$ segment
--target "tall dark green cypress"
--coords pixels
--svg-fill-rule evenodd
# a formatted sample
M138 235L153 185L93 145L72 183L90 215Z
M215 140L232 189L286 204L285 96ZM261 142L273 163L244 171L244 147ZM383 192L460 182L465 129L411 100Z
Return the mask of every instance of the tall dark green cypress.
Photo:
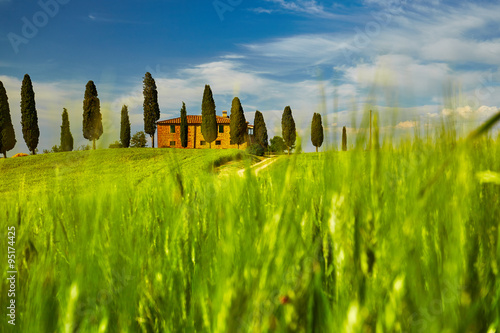
M15 134L14 128L12 123L10 111L10 107L8 101L8 97L6 91L2 82L0 80L0 153L2 153L6 159L6 152L14 148L16 143Z
M83 105L83 137L93 142L93 149L96 150L96 145L95 141L99 139L103 132L102 120L102 116L100 110L100 101L98 97L98 93L95 85L93 81L89 81L86 86L86 88Z
M121 112L121 121L120 138L121 144L123 148L129 148L130 144L131 136L131 126L129 118L128 110L128 106L127 105L123 105Z
M64 108L63 111L62 116L61 137L60 149L63 151L72 151L73 149L74 142L73 137L70 130L70 126L68 113L66 108Z
M313 144L316 148L316 152L318 152L318 147L321 147L324 139L324 134L321 116L319 113L314 113L311 125L311 140Z
M188 129L187 112L185 103L183 101L182 106L180 113L181 115L180 135L181 143L182 147L187 148L188 144Z
M144 129L145 133L149 134L152 140L152 148L155 148L154 140L154 136L156 132L157 121L159 120L160 116L160 110L158 102L158 96L157 87L154 79L148 71L145 75L143 82L143 90L144 102L143 106L144 112Z
M295 124L290 106L286 106L284 110L282 117L282 135L289 155L295 144L296 138L296 129Z
M206 85L205 88L202 103L202 121L201 130L205 141L209 143L209 147L211 148L211 143L216 140L217 136L217 127L216 112L216 108L211 89L209 85Z
M237 144L239 150L239 145L246 142L247 130L248 126L245 118L243 109L239 98L235 97L232 102L230 117L230 140L231 144Z
M254 123L254 134L255 142L262 146L265 150L268 146L268 137L267 128L265 123L264 118L261 112L257 110L255 114Z
M21 111L22 117L21 121L23 133L23 137L26 143L28 148L32 153L33 155L36 154L36 149L38 145L40 133L38 125L38 120L35 102L35 95L30 77L27 73L23 79L21 91Z
M343 128L342 137L342 151L347 151L347 133L345 125Z

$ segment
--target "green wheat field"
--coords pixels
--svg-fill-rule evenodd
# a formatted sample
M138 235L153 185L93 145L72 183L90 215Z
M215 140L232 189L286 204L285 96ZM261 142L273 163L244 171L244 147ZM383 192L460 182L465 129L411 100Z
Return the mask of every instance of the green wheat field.
M499 234L500 208L500 138L489 131L496 118L469 134L459 135L445 123L435 134L390 142L385 137L369 151L361 138L346 153L330 147L321 153L300 153L280 156L267 168L256 175L248 169L242 177L232 170L250 165L253 161L246 153L232 150L117 149L50 154L0 161L0 184L1 258L7 258L7 227L16 226L16 327L0 320L0 332L417 332L496 332L500 324ZM0 293L0 303L5 317L9 284L4 270ZM234 164L225 173L221 169L229 161Z

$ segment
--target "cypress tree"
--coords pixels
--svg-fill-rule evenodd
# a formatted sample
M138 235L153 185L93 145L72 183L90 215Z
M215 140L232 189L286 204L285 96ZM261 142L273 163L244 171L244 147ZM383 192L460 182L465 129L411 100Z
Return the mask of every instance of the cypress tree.
M72 151L74 142L73 137L70 130L70 126L68 113L66 108L63 109L62 117L61 136L61 140L60 147L61 151Z
M186 106L184 102L183 101L182 106L180 113L181 115L180 135L181 143L182 147L186 148L188 145L188 130L187 113Z
M26 143L29 150L35 155L37 146L38 146L40 133L38 125L38 120L35 101L35 95L30 77L27 73L23 79L21 91L21 111L22 117L21 121L23 133L23 137Z
M144 129L145 133L149 134L152 140L152 148L155 148L154 141L154 137L156 130L157 122L160 117L160 110L158 102L158 96L157 87L154 79L148 71L145 75L143 82L143 90L144 102L143 106L144 112Z
M130 144L131 136L131 126L129 118L128 110L128 106L127 105L123 105L121 112L121 122L120 137L120 141L123 148L129 148Z
M5 159L7 157L6 152L14 148L16 143L14 127L13 126L10 113L10 109L8 101L8 97L6 91L2 82L0 80L0 153L4 154Z
M313 144L316 148L316 152L318 152L318 147L321 147L324 139L323 127L322 122L321 115L318 113L314 113L311 125L311 140Z
M89 81L86 86L86 88L83 105L83 137L93 142L93 149L96 150L96 145L95 141L99 139L103 132L102 120L102 116L100 112L100 101L98 97L98 93L95 85L93 81Z
M247 125L242 106L240 101L238 97L235 97L232 102L231 112L230 117L230 140L231 144L237 144L239 150L239 145L244 143L246 141L247 129Z
M266 149L268 146L268 136L267 129L263 116L261 112L257 110L255 114L254 123L254 135L256 142L264 148Z
M284 110L282 117L282 133L283 139L288 151L289 155L291 150L294 147L296 138L296 129L295 124L290 106L286 106Z
M346 128L344 125L342 135L342 151L347 151L347 135Z
M210 86L206 84L205 88L202 103L202 121L201 130L205 141L209 143L209 147L211 148L211 144L217 137L217 130L216 109L215 104Z

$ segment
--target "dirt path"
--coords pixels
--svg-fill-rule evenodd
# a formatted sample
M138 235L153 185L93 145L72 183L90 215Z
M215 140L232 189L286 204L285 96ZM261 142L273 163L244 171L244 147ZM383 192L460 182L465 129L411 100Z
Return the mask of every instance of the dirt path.
M275 162L278 158L277 156L273 156L275 157L271 157L258 163L253 165L250 169L256 174L254 175L258 175L258 173L268 167ZM243 177L245 173L246 169L242 169L238 171L238 175L241 177Z

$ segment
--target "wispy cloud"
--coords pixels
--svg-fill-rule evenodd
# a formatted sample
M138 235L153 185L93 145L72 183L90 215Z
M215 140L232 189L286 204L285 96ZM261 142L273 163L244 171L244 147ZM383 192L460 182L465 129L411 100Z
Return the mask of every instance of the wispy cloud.
M422 10L420 1L416 3L408 3L409 9L399 15L393 16L390 24L385 27L375 36L369 37L364 35L366 47L353 50L351 58L347 59L343 46L351 42L356 31L331 34L323 33L291 36L262 42L242 45L249 58L259 59L260 64L273 64L271 70L291 73L319 66L332 66L342 82L354 84L358 89L368 89L375 85L389 87L398 92L400 99L427 102L443 103L443 87L447 81L452 80L463 83L463 91L469 95L477 95L476 91L480 89L481 97L478 105L498 105L500 101L500 93L490 93L493 88L498 90L500 79L500 72L497 65L500 54L500 38L491 37L491 27L496 25L497 19L495 15L500 9L500 4L478 6L470 3L454 8L443 5L441 9L429 6Z
M304 14L317 17L326 18L337 18L338 15L326 10L322 4L320 4L315 0L265 0L265 1L273 3L279 7L283 11L299 14ZM270 9L263 9L268 14Z
M368 5L375 5L373 4L383 7L402 5L400 4L407 1L405 0L364 0L364 3ZM440 0L417 0L413 2L422 4L423 3L433 5L435 6L440 4Z
M246 50L252 53L252 55L282 61L292 62L299 66L306 66L317 65L332 62L337 57L342 57L341 48L342 37L325 34L308 34L306 35L298 35L290 37L276 39L262 43L246 44L242 45Z
M148 23L138 21L123 19L116 18L108 16L104 14L95 13L91 13L87 16L87 20L94 22L108 23L119 24L146 24Z
M250 10L256 13L261 14L270 14L274 12L275 11L271 9L267 9L260 7L256 7L258 8L251 8Z
M219 58L223 59L245 59L246 57L246 56L239 54L226 54L228 55L224 55Z

